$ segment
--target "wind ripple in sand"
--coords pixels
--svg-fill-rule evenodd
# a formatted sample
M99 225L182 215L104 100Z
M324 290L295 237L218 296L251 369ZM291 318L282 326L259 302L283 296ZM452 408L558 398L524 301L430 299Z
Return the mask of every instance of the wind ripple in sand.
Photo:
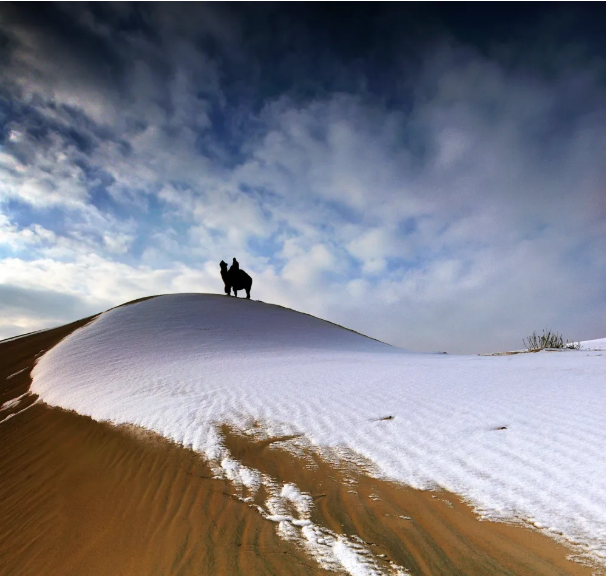
M353 576L405 576L409 574L402 567L392 564L387 567L381 567L379 560L361 540L341 534L336 534L327 528L316 525L310 520L313 504L313 499L310 494L302 493L294 483L279 484L270 477L243 465L232 458L227 448L221 447L216 450L214 459L210 463L216 477L229 480L240 493L240 499L248 504L267 520L277 523L277 533L286 540L296 543L307 551L318 563L324 569L337 572L345 572ZM263 485L268 494L263 505L254 504L254 497Z

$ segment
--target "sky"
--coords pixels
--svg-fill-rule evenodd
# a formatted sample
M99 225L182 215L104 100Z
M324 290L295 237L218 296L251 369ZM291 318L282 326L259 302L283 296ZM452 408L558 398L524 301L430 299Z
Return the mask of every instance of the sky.
M0 5L0 338L63 324L142 296L178 292L224 292L218 262L235 258L253 278L252 298L289 307L327 319L386 342L412 350L471 353L518 349L533 331L554 330L571 340L606 337L606 40L602 33L603 9L598 3L445 4L285 3L57 3Z

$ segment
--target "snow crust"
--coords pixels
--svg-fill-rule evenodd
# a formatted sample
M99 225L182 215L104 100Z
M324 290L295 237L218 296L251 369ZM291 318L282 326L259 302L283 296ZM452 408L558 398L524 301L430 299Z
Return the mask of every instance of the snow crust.
M265 509L258 511L277 525L285 537L307 542L318 560L356 574L381 573L368 553L355 548L362 545L327 532L308 522L311 499L294 485L274 486L258 472L242 466L227 453L217 427L221 422L248 429L256 421L271 435L302 434L313 445L352 450L375 463L380 475L424 489L440 486L464 496L484 518L520 519L578 546L581 551L604 563L606 556L606 357L595 351L544 352L492 357L409 353L304 314L259 302L213 295L167 295L106 312L41 357L33 372L32 391L46 402L102 420L140 425L201 452L214 464L216 472L241 487L244 500L262 484L274 487ZM394 565L392 573L406 573Z

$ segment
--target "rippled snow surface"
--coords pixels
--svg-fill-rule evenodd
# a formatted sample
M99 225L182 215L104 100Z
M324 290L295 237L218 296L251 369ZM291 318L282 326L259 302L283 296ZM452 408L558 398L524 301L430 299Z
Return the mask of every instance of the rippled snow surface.
M523 518L582 547L596 558L606 559L606 355L586 350L489 357L418 354L399 350L318 319L280 307L223 296L186 294L165 296L109 311L87 326L78 330L41 358L34 371L33 391L47 402L102 420L141 425L216 459L220 449L216 423L227 422L240 427L259 421L272 434L302 433L315 445L350 448L373 461L384 475L423 489L438 485L467 497L482 515L493 518Z

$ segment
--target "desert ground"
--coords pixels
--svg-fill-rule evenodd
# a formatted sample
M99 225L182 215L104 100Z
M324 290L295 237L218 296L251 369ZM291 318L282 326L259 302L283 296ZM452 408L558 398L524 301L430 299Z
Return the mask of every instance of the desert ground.
M482 520L461 497L441 489L421 490L372 475L372 462L366 466L363 458L348 458L299 442L296 435L265 437L255 433L256 421L246 430L223 424L217 431L235 461L257 471L276 485L294 485L313 500L310 521L333 539L343 535L372 554L364 566L342 554L340 566L322 563L299 543L280 534L282 524L258 512L267 498L264 485L256 493L217 475L203 454L140 427L100 422L72 411L48 405L30 391L31 373L38 358L78 328L94 320L90 318L69 325L0 342L0 573L6 576L63 575L228 575L404 574L419 575L523 574L552 575L600 573L601 569L574 561L575 551L524 522L510 523Z

